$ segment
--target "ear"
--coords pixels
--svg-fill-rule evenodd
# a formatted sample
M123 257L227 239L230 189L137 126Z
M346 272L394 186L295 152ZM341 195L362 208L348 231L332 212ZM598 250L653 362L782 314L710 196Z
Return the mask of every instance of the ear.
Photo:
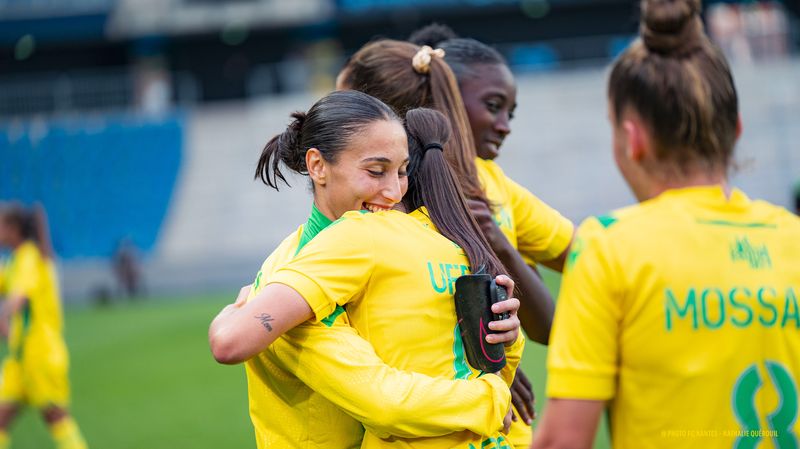
M741 115L737 115L736 132L736 139L738 140L742 133L743 129Z
M306 165L309 176L315 184L325 186L326 170L326 164L320 151L316 148L311 148L307 150L305 157Z
M649 137L646 129L640 121L633 118L627 118L623 120L622 126L625 133L626 143L626 154L627 158L638 163L645 157L649 150L648 145Z

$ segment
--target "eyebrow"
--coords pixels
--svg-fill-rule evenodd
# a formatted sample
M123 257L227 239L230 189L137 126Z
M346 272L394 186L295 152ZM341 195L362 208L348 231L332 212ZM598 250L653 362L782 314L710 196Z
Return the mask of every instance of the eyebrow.
M372 162L391 163L391 159L384 157L370 157L362 160L362 162ZM409 161L409 158L405 158L403 162L405 162L404 163Z

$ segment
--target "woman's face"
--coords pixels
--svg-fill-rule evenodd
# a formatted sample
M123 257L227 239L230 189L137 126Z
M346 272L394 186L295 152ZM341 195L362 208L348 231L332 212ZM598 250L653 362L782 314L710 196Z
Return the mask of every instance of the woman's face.
M469 119L478 156L483 159L495 159L499 154L499 149L505 138L510 132L510 122L513 117L516 106L516 87L513 76L506 64L485 64L472 67L473 71L472 76L460 82L461 93Z
M8 221L4 215L0 214L0 247L12 247L15 233L13 228L8 222Z
M406 168L408 163L408 150L407 137L403 126L395 120L380 120L370 124L361 132L352 137L346 149L340 152L335 163L324 162L324 180L315 179L315 189L317 205L329 218L338 219L347 211L356 210L367 210L372 212L390 209L400 202L408 187Z

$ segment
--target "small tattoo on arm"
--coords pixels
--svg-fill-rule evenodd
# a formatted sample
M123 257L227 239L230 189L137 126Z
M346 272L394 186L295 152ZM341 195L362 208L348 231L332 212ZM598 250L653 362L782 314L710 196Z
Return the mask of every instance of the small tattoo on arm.
M274 319L269 314L265 313L260 314L254 317L259 320L264 328L269 332L273 331L270 321L274 321Z

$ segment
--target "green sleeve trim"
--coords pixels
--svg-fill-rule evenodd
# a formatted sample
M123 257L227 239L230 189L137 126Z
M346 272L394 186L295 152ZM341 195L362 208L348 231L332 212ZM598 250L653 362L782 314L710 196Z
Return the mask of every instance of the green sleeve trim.
M711 225L732 227L747 228L777 228L777 225L773 223L743 222L735 222L723 220L697 220L697 223Z
M618 219L617 218L610 215L601 215L596 217L597 219L603 227L607 229L608 228L618 221Z
M336 320L341 314L345 312L345 310L341 305L337 305L333 313L332 313L327 317L321 320L322 323L328 327L332 327Z

